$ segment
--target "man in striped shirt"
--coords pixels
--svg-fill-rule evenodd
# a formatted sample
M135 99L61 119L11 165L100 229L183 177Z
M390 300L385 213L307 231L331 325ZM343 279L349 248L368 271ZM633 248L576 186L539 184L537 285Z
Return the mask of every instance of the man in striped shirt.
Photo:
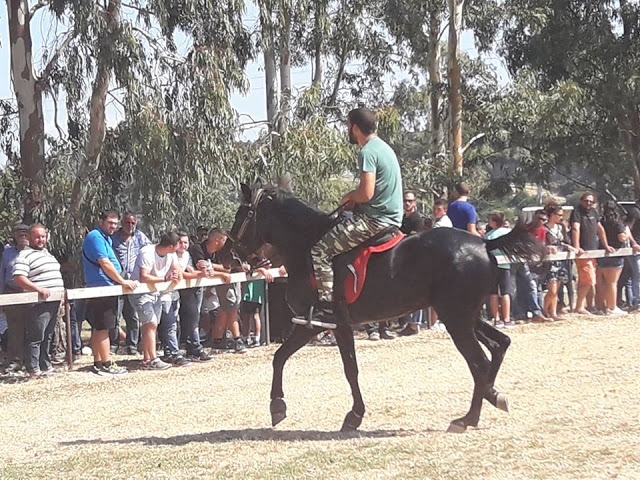
M20 251L14 266L13 277L15 284L24 291L37 292L43 302L31 305L26 308L25 361L28 372L32 378L51 375L54 371L49 354L50 347L53 336L60 301L46 302L53 292L65 290L60 270L60 263L46 250L47 232L45 226L35 223L29 230L29 246Z

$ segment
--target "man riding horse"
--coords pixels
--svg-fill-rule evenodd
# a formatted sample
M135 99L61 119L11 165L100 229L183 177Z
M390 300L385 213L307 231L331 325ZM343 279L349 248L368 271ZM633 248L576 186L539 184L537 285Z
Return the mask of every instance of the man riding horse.
M331 228L312 249L311 253L314 273L318 290L318 306L326 311L333 311L334 274L332 261L335 256L345 253L360 245L382 231L393 226L400 227L403 218L401 172L397 158L391 147L376 135L376 114L367 108L362 107L348 112L347 123L350 142L362 147L358 157L358 167L360 175L360 182L357 188L344 196L340 205L347 210L355 210L352 216L348 216ZM313 323L311 318L294 317L299 321L309 321Z

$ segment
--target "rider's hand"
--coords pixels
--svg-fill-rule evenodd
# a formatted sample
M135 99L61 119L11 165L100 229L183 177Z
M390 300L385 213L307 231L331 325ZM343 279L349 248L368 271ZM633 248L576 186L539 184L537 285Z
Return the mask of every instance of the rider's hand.
M613 253L615 252L615 248L611 246L607 246L606 249L607 252L609 253Z
M356 202L354 202L351 198L350 194L346 194L342 199L340 203L341 206L346 210L352 210L355 208Z
M640 252L640 245L638 244L637 244L633 246L633 250L635 254L636 253Z

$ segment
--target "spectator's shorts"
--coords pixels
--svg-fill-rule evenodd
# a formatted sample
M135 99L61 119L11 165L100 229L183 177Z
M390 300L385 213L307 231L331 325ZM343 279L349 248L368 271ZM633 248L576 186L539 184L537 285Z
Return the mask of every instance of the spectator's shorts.
M118 297L104 297L102 298L93 298L87 300L88 320L93 329L98 330L111 330L117 326Z
M139 318L141 326L142 325L153 323L157 326L160 322L162 311L163 303L157 294L140 294L138 295L129 295L129 299Z
M597 259L597 263L599 268L619 268L623 267L624 261L624 257L605 257Z
M511 270L509 269L498 268L497 276L497 280L494 285L490 293L493 295L506 296L506 295L513 296L511 289Z
M253 315L260 312L262 305L262 304L256 302L242 301L240 306L240 310L242 314L249 315Z
M595 286L596 282L596 259L576 259L575 262L578 273L578 279L577 286Z
M241 300L241 288L239 283L233 284L226 284L215 286L220 306L220 312L233 311L239 307Z

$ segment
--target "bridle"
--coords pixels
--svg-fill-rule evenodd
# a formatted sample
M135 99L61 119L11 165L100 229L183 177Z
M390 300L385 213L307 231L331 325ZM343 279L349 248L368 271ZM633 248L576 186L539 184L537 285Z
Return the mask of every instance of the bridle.
M249 202L243 202L242 205L249 208L248 209L247 213L240 226L237 233L231 232L228 236L231 241L241 250L247 253L252 253L242 241L245 234L252 222L255 223L256 219L258 205L266 193L264 189L260 188L254 191ZM329 214L329 216L332 220L331 227L342 221L341 216L345 209L346 203L338 207Z
M248 207L247 213L241 224L236 234L230 234L229 237L238 248L246 252L250 252L246 245L241 241L251 223L256 221L257 208L265 192L263 189L258 189L252 193L250 202L243 202L242 205Z

